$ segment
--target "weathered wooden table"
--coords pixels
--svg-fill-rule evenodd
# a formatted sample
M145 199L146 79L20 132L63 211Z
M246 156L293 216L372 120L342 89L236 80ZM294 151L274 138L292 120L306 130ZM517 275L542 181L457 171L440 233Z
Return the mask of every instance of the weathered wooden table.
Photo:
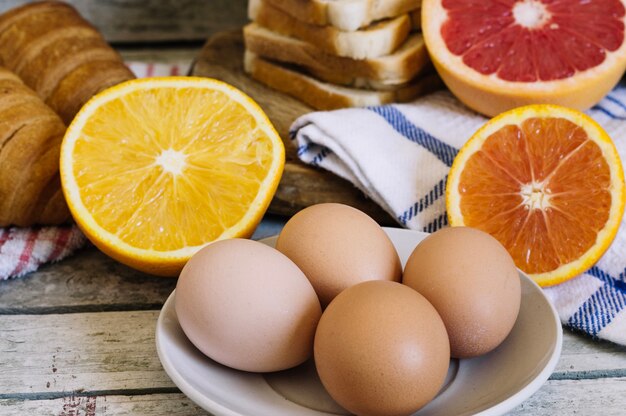
M37 272L16 280L0 282L0 415L74 416L119 415L149 416L158 415L207 415L178 390L163 370L156 354L154 335L156 322L161 306L175 286L176 280L153 277L136 272L111 260L91 246L59 263L44 267ZM204 40L213 32L241 25L245 20L245 0L188 1L184 2L148 0L144 1L124 0L113 1L73 0L74 4L120 49L127 60L189 61L197 55ZM562 356L554 373L542 389L513 411L511 415L626 415L626 348L592 340L565 330ZM275 234L280 228L281 220L266 219L257 232L257 237ZM0 0L0 12L26 0Z

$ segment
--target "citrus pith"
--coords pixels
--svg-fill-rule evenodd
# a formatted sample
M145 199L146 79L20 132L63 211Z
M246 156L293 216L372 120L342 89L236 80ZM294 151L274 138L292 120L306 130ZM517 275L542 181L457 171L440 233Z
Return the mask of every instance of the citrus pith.
M610 245L619 227L624 210L625 197L623 168L615 146L604 130L588 116L575 110L553 105L532 105L511 110L492 119L476 132L459 152L452 165L447 184L446 203L450 225L479 228L497 238L507 249L520 269L527 273L541 286L553 285L574 277L593 265Z
M261 219L278 185L284 164L284 148L281 140L267 117L254 101L240 91L220 81L196 77L164 77L132 80L101 92L86 104L68 128L61 149L60 167L63 190L74 219L90 240L101 250L119 261L142 271L158 275L177 275L191 255L211 241L232 237L249 237Z

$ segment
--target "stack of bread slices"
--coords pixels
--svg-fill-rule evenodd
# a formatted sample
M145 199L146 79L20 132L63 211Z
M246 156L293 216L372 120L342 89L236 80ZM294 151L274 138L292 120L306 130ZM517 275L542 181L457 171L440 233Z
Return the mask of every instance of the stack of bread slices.
M245 51L244 68L253 78L270 87L293 96L319 110L377 105L393 102L407 102L441 84L432 70L422 36L419 32L421 0L249 0L249 17L253 21L244 28Z

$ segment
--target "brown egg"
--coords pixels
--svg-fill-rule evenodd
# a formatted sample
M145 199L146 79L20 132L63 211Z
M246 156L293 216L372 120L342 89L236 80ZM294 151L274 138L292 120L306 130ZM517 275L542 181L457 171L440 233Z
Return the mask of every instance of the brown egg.
M346 205L331 203L325 203L312 206L300 211L289 220L278 237L276 248L296 263L309 279L320 299L322 306L326 306L336 295L346 288L361 282L371 280L382 280L401 281L401 264L394 246L382 228L371 218L361 211Z
M195 254L182 270L175 292L175 309L182 329L193 344L206 355L220 363L236 369L257 372L277 371L298 365L311 356L315 330L321 314L319 301L310 283L294 263L277 250L256 241L240 239L231 239L212 243Z
M427 237L415 249L406 263L403 278L403 283L415 289L428 299L437 310L445 323L450 340L452 356L460 358L474 357L489 352L498 346L510 332L517 318L521 300L521 290L519 274L511 257L504 247L492 236L482 231L466 227L455 227L443 229Z
M315 335L314 358L321 381L333 399L349 411L358 415L410 415L434 398L444 382L449 365L449 343L443 322L432 305L419 293L399 283L386 281L368 281L348 288L336 297L323 313Z

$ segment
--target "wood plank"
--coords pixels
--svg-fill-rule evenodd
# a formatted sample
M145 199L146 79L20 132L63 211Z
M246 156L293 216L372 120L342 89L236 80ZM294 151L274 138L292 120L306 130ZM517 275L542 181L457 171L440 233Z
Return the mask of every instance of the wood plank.
M0 315L0 369L0 394L40 394L63 391L171 388L173 384L162 370L155 349L154 334L158 311L80 313L41 315ZM601 378L609 375L614 378L626 376L626 362L623 348L609 343L593 343L569 332L565 336L564 350L556 370L559 379Z
M625 415L626 402L624 394L626 390L626 378L614 378L612 379L573 380L550 380L538 391L526 401L508 413L508 416L525 416L584 415L621 416Z
M203 410L181 393L171 394L152 394L125 396L119 395L94 396L90 397L71 395L60 398L48 400L28 400L16 399L0 400L0 414L7 416L37 415L42 416L102 416L106 415L127 416L176 416L209 415L209 413Z
M176 286L176 279L151 276L131 269L111 259L93 247L87 247L59 263L46 265L36 272L24 277L8 281L0 281L0 314L60 313L123 310L138 310L159 309ZM287 220L285 217L266 215L251 238L259 239L278 234Z
M17 394L49 394L53 392L98 391L109 390L171 388L175 387L163 369L157 356L154 335L158 311L139 311L135 312L112 312L39 315L10 315L0 316L1 331L0 344L0 397Z
M203 41L214 32L235 27L239 27L247 21L247 0L175 1L150 0L138 1L128 0L110 1L88 0L69 0L83 16L99 28L107 40L118 43L157 41ZM0 13L19 5L30 2L25 0L0 0Z
M389 225L399 224L359 190L350 183L326 171L308 166L298 160L294 143L289 139L289 128L295 119L301 115L311 112L312 108L289 96L270 89L247 76L243 71L243 40L241 31L217 33L209 39L198 56L192 72L195 75L212 77L226 82L242 90L252 97L264 110L276 128L285 144L287 161L282 179L276 194L269 208L269 212L286 215L291 215L305 207L316 203L329 202L340 202L359 208L382 224Z
M165 414L203 414L186 399L176 395L164 397L163 408L157 399L142 402L153 393L176 392L175 387L162 369L155 350L154 331L158 311L79 313L60 315L11 315L0 316L0 368L0 385L2 414L60 414L59 409L72 393L80 395L107 395L100 401L106 403L106 414L120 414L153 415L149 402L159 403L159 408L173 411ZM583 415L602 402L603 415L619 415L626 404L626 396L616 393L625 391L626 383L623 348L607 343L596 343L566 331L563 354L557 368L559 379L551 380L536 394L510 414L531 414L535 415L570 414L565 409L580 409ZM607 379L601 374L581 374L581 369L605 369L616 376ZM129 391L123 394L114 392ZM86 398L82 403L87 406Z
M156 48L143 48L119 46L115 48L126 62L133 61L157 63L179 63L184 62L190 65L195 59L200 51L200 47L186 46L163 46Z
M0 313L61 313L75 311L125 310L134 309L159 309L176 285L176 280L151 276L134 270L119 263L103 254L93 247L89 247L56 264L44 266L37 272L18 279L7 281L0 281Z
M174 416L205 416L210 414L200 408L180 392L170 394L151 394L127 396L117 395L95 396L91 397L68 395L62 398L44 400L0 399L0 413L5 416L39 415L62 416L102 416L106 415L155 416L169 415ZM506 415L511 416L549 416L579 414L586 415L620 416L624 414L624 402L623 393L626 389L626 378L570 381L549 381L531 397Z
M607 377L626 377L626 347L606 341L594 340L587 336L579 333L575 333L564 327L563 347L560 359L552 377L554 379L577 379Z

